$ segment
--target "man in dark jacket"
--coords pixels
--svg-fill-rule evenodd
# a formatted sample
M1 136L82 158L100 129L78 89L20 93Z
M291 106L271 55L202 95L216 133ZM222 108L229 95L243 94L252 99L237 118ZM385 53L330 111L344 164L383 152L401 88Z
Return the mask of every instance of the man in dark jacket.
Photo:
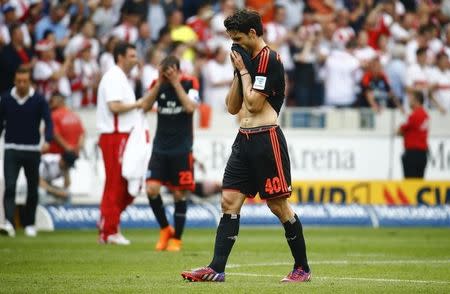
M0 102L0 136L5 128L4 151L4 177L5 181L4 204L6 223L0 223L0 233L8 235L12 237L15 236L14 220L16 184L20 169L23 167L27 181L27 198L25 206L24 217L22 221L27 236L34 237L38 234L34 225L38 198L39 167L41 152L46 151L53 136L53 128L48 104L43 96L35 91L31 86L31 70L25 67L19 67L15 74L14 87L9 91L2 94ZM40 135L39 128L42 119L46 122L45 139L46 142L41 148L40 143Z

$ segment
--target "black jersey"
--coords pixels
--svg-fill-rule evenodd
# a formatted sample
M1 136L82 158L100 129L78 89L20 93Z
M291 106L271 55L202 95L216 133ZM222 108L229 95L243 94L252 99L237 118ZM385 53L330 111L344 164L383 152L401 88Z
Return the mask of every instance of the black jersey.
M285 87L284 68L278 53L272 50L267 45L252 60L255 76L253 80L253 90L255 90L266 96L269 103L278 114L279 113L284 100Z
M157 125L156 134L153 143L153 152L169 154L189 152L192 150L193 142L193 113L187 113L177 95L175 90L170 83L163 83L160 87L156 100L158 105L157 110ZM181 80L181 84L189 97L199 103L198 91L199 87L198 80L194 77L182 75Z

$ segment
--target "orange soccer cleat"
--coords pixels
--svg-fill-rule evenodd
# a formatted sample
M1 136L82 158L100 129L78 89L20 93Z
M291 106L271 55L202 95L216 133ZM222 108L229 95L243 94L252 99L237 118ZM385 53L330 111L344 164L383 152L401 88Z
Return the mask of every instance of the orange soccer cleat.
M171 239L172 238L174 234L174 230L172 226L168 226L160 230L160 236L155 248L157 251L161 251L166 250L168 245L169 239Z
M182 241L179 239L171 238L169 241L168 245L166 249L167 251L176 252L181 251L182 245Z

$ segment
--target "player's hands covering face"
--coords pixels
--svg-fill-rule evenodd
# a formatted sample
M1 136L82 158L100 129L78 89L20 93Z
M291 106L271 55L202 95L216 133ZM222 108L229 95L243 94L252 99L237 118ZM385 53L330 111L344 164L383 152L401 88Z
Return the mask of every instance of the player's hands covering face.
M175 83L179 81L179 72L176 66L170 66L164 71L164 75L171 84Z
M232 63L233 63L234 68L240 72L241 71L246 68L244 64L243 60L240 54L237 52L233 50L232 50L230 55Z

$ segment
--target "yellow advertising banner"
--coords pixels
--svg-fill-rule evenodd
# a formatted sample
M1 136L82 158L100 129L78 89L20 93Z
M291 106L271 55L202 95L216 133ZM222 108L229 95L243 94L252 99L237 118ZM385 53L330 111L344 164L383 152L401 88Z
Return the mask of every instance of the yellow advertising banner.
M402 180L404 181L296 181L292 183L292 195L290 201L296 203L310 203L323 204L327 203L340 204L350 204L354 203L363 204L409 205L416 205L421 204L434 206L439 205L450 204L450 181Z

